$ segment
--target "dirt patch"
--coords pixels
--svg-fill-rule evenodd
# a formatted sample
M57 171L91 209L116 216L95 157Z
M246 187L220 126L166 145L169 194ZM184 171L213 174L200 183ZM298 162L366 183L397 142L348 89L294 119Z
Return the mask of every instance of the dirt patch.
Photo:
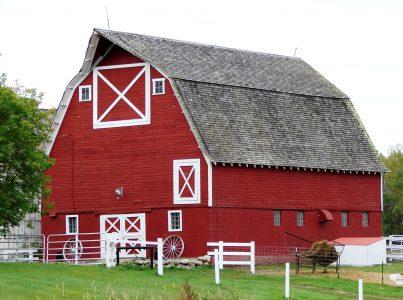
M345 279L353 280L355 281L362 278L365 283L371 283L382 284L382 274L378 272L371 272L356 270L345 270L341 269L339 273L339 277ZM328 270L325 274L320 269L314 273L311 272L311 270L301 270L299 276L316 277L321 277L338 278L337 273L332 269ZM270 270L264 269L266 270L257 270L255 274L262 275L284 275L284 271L274 270ZM390 273L384 273L383 278L383 282L385 285L396 286L393 281L389 279Z

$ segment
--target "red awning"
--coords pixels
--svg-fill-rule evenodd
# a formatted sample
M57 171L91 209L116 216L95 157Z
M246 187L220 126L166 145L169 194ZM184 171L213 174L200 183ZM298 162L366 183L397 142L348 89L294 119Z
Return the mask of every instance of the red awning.
M325 209L320 209L318 215L319 219L319 223L324 223L329 221L333 221L334 219L334 218L331 212Z

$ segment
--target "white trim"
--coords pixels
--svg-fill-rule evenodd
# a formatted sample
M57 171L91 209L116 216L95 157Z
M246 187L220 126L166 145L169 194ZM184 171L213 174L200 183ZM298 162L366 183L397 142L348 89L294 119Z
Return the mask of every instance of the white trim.
M381 195L380 199L381 203L381 212L385 211L384 210L383 208L384 206L383 188L383 173L380 173L381 177L380 178L380 191Z
M115 65L102 66L96 67L93 69L100 70L112 69L121 68L140 67L142 66L144 67L148 65L148 63L133 63L129 64L125 64Z
M212 171L212 164L208 157L205 154L204 156L205 160L206 160L208 171L208 207L212 207L213 205L213 188Z
M183 226L182 225L182 211L180 210L172 210L168 211L168 231L171 232L177 232L182 231ZM172 214L174 213L179 213L179 229L173 229L172 226Z
M78 234L79 232L79 216L77 215L66 215L65 218L65 223L66 227L65 230L66 234ZM69 218L75 218L76 220L76 227L77 231L75 232L69 232L70 224L69 220L71 219Z
M153 84L152 87L152 95L161 95L165 94L165 78L154 78L156 79L152 79ZM156 82L162 82L162 92L157 93L155 90L156 90Z
M174 204L195 204L200 203L200 159L187 159L183 160L173 160L173 186ZM186 177L181 168L187 166L193 167L191 171ZM186 188L191 192L192 196L190 197L181 197L182 194ZM184 184L180 189L179 184L179 175L184 179ZM194 187L190 186L189 179L194 175Z
M79 86L79 102L88 102L92 100L92 86L90 85L81 85L83 86ZM88 87L89 93L89 98L84 100L83 97L83 89L87 89Z
M150 65L147 63L136 63L132 64L128 64L105 66L95 67L93 70L94 102L93 100L93 129L102 128L123 127L127 126L142 125L150 124ZM143 69L136 75L125 89L121 91L114 86L99 70L114 69L131 68L133 67L143 67ZM142 113L125 95L143 74L145 74L145 114ZM104 113L98 118L98 78L102 79L117 95L117 97ZM121 99L140 117L138 118L125 120L103 121L106 116L115 106Z

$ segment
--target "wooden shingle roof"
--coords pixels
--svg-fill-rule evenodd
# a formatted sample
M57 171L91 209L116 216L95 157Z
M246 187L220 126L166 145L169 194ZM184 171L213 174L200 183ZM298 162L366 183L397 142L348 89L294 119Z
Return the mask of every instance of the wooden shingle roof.
M258 165L354 171L383 172L387 170L379 160L376 152L349 98L303 60L299 58L247 51L108 30L95 29L93 37L98 35L112 44L118 46L150 63L165 75L170 82L187 119L203 152L212 162L219 163L250 164ZM91 66L84 63L82 71L89 72ZM87 56L93 55L94 51L90 46L87 51Z

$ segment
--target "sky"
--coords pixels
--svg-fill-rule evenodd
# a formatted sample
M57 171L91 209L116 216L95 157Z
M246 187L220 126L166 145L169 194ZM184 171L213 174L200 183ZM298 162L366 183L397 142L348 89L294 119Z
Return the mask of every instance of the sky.
M74 0L64 1L38 0L32 1L0 0L0 73L7 73L9 86L17 80L26 87L35 88L45 93L41 106L45 108L57 107L68 83L80 69L93 28L108 29L108 12L110 29L249 50L291 56L295 55L303 59L350 97L377 150L387 156L390 147L403 143L403 0L281 0L277 1L259 0L238 1L216 0L191 1L187 0L117 0L113 1L99 0Z

